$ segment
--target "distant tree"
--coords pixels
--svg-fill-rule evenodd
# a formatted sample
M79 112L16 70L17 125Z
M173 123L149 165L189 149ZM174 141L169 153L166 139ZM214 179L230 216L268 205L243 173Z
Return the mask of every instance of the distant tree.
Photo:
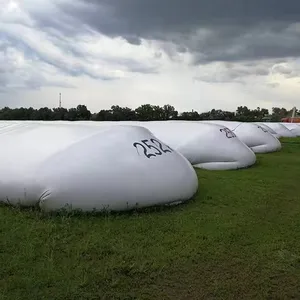
M251 115L251 110L246 106L239 106L236 111L236 115L235 116L237 120L245 122L250 121L252 116Z
M110 110L103 110L99 111L96 115L95 120L98 121L112 121L113 119L112 115L112 111Z
M50 120L54 119L52 117L53 113L51 109L47 107L43 107L38 110L38 116L39 120Z
M194 111L190 112L182 112L178 117L179 120L200 120L200 116L198 112L197 111Z
M163 117L164 120L175 119L178 117L178 111L176 111L174 107L168 104L166 105L164 105L162 109Z
M257 108L252 110L245 106L241 106L237 108L235 118L236 120L246 122L251 122L262 121L265 117L269 115L269 113L268 109L257 107Z
M235 117L233 112L225 111L224 111L220 109L214 110L216 109L212 109L211 111L206 114L208 114L208 118L206 119L215 120L225 120L230 121L228 120L233 120L234 118Z
M67 120L68 118L68 110L65 108L54 108L53 111L53 120Z
M97 121L97 113L92 113L90 120L93 121Z
M262 121L269 116L271 121L280 121L283 117L291 116L293 110L288 110L284 108L273 107L271 117L269 113L268 109L258 107L255 109L250 109L246 106L241 106L237 107L236 112L224 111L220 109L214 109L200 114L195 110L180 113L180 115L173 105L167 104L161 107L157 105L145 104L138 107L134 110L127 107L121 107L118 105L113 105L109 110L101 110L97 113L92 114L85 105L79 105L75 108L55 108L51 109L47 107L43 107L38 109L21 107L12 109L8 107L3 107L0 111L0 120L68 120L72 121L79 120L108 121L122 121L137 120L141 121L164 120L169 120L173 119L184 120L236 120L246 122Z
M115 121L131 120L135 120L136 118L136 112L131 109L127 107L121 107L117 105L116 106L112 106L110 111L112 116L112 120Z
M67 115L67 120L72 121L78 120L77 119L77 113L78 113L76 108L70 108L69 110L68 108Z
M272 110L271 121L276 122L278 122L283 118L287 116L288 112L285 108L273 107L272 106Z
M89 111L85 105L78 105L76 109L77 113L77 119L80 120L89 120L91 116L91 112Z
M0 118L3 120L10 120L11 114L11 109L9 107L5 107L1 109L0 112Z
M135 109L136 116L137 120L142 121L149 121L154 120L154 108L152 105L148 104L144 104ZM156 111L156 115L160 112Z

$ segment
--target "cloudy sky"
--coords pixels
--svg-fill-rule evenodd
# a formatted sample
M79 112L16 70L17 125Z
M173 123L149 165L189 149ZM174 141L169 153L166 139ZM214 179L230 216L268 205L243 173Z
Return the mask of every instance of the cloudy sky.
M216 108L232 110L241 105L246 105L251 108L279 106L289 108L300 105L300 0L99 0L0 0L0 107L57 107L60 91L63 106L69 108L83 103L93 112L108 108L112 105L127 106L133 108L146 103L159 105L172 104L180 111L195 110L201 112Z

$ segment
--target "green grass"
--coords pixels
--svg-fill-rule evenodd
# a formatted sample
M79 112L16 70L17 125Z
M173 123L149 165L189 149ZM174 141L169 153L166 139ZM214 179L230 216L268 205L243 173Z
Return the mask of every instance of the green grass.
M198 194L190 203L176 207L113 215L102 215L48 216L33 210L25 210L4 206L0 206L0 299L7 300L30 299L34 300L51 299L243 299L283 299L300 298L300 139L282 139L283 147L282 152L259 155L257 164L249 169L234 171L211 171L197 170L200 185Z

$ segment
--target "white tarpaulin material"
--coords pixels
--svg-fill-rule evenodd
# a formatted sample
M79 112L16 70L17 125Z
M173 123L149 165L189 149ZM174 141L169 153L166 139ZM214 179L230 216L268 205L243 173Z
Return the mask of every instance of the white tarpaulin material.
M296 136L300 136L300 127L299 123L287 123L285 122L280 124L284 125L284 126L288 129Z
M271 134L278 139L281 137L278 133L277 133L270 127L263 123L258 122L254 122L253 124L257 124L258 125L269 132Z
M265 153L279 151L281 148L281 144L279 140L257 124L244 122L228 121L224 121L212 120L210 121L203 121L205 122L209 122L222 125L227 127L234 132L241 141L242 141L256 153Z
M70 209L80 209L84 211L101 210L125 210L137 207L143 207L184 201L190 199L198 189L198 182L196 174L190 163L179 153L170 148L144 128L135 126L103 127L78 125L48 124L40 124L32 122L2 122L0 126L0 143L6 147L0 147L0 167L1 171L0 186L0 201L14 205L18 204L27 206L39 205L42 210L49 211L65 208Z
M282 137L296 137L296 135L287 128L287 127L280 123L276 122L267 122L263 124L265 124L271 128Z
M123 122L83 122L92 126L114 126L127 124L132 124L145 127L161 140L183 155L196 167L212 170L223 170L244 168L253 165L256 161L256 157L252 150L242 142L227 128L220 125L186 121L160 121L138 122L125 121Z

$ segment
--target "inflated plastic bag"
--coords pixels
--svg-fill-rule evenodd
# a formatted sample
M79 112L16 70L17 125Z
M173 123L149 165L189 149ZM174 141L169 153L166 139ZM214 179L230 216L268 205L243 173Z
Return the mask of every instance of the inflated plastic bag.
M214 120L210 121L204 121L222 125L227 127L236 134L236 136L256 153L266 153L278 151L281 149L281 144L279 140L271 134L265 129L257 124L250 123L246 122L228 121L221 121Z
M48 124L29 123L20 123L11 130L0 130L0 143L7 146L0 148L0 166L2 174L0 180L0 200L13 205L39 205L42 210L49 211L62 209L90 211L97 210L122 210L185 201L191 198L198 189L198 180L195 172L191 165L183 156L160 141L148 130L142 127L134 126L102 127L95 127L80 125Z
M256 161L256 157L253 151L246 145L242 141L238 139L234 133L224 126L210 123L186 121L160 121L138 122L127 121L121 122L91 122L87 121L83 123L92 126L117 126L129 124L142 126L148 129L161 140L186 157L195 167L212 170L223 170L244 168L253 165Z

